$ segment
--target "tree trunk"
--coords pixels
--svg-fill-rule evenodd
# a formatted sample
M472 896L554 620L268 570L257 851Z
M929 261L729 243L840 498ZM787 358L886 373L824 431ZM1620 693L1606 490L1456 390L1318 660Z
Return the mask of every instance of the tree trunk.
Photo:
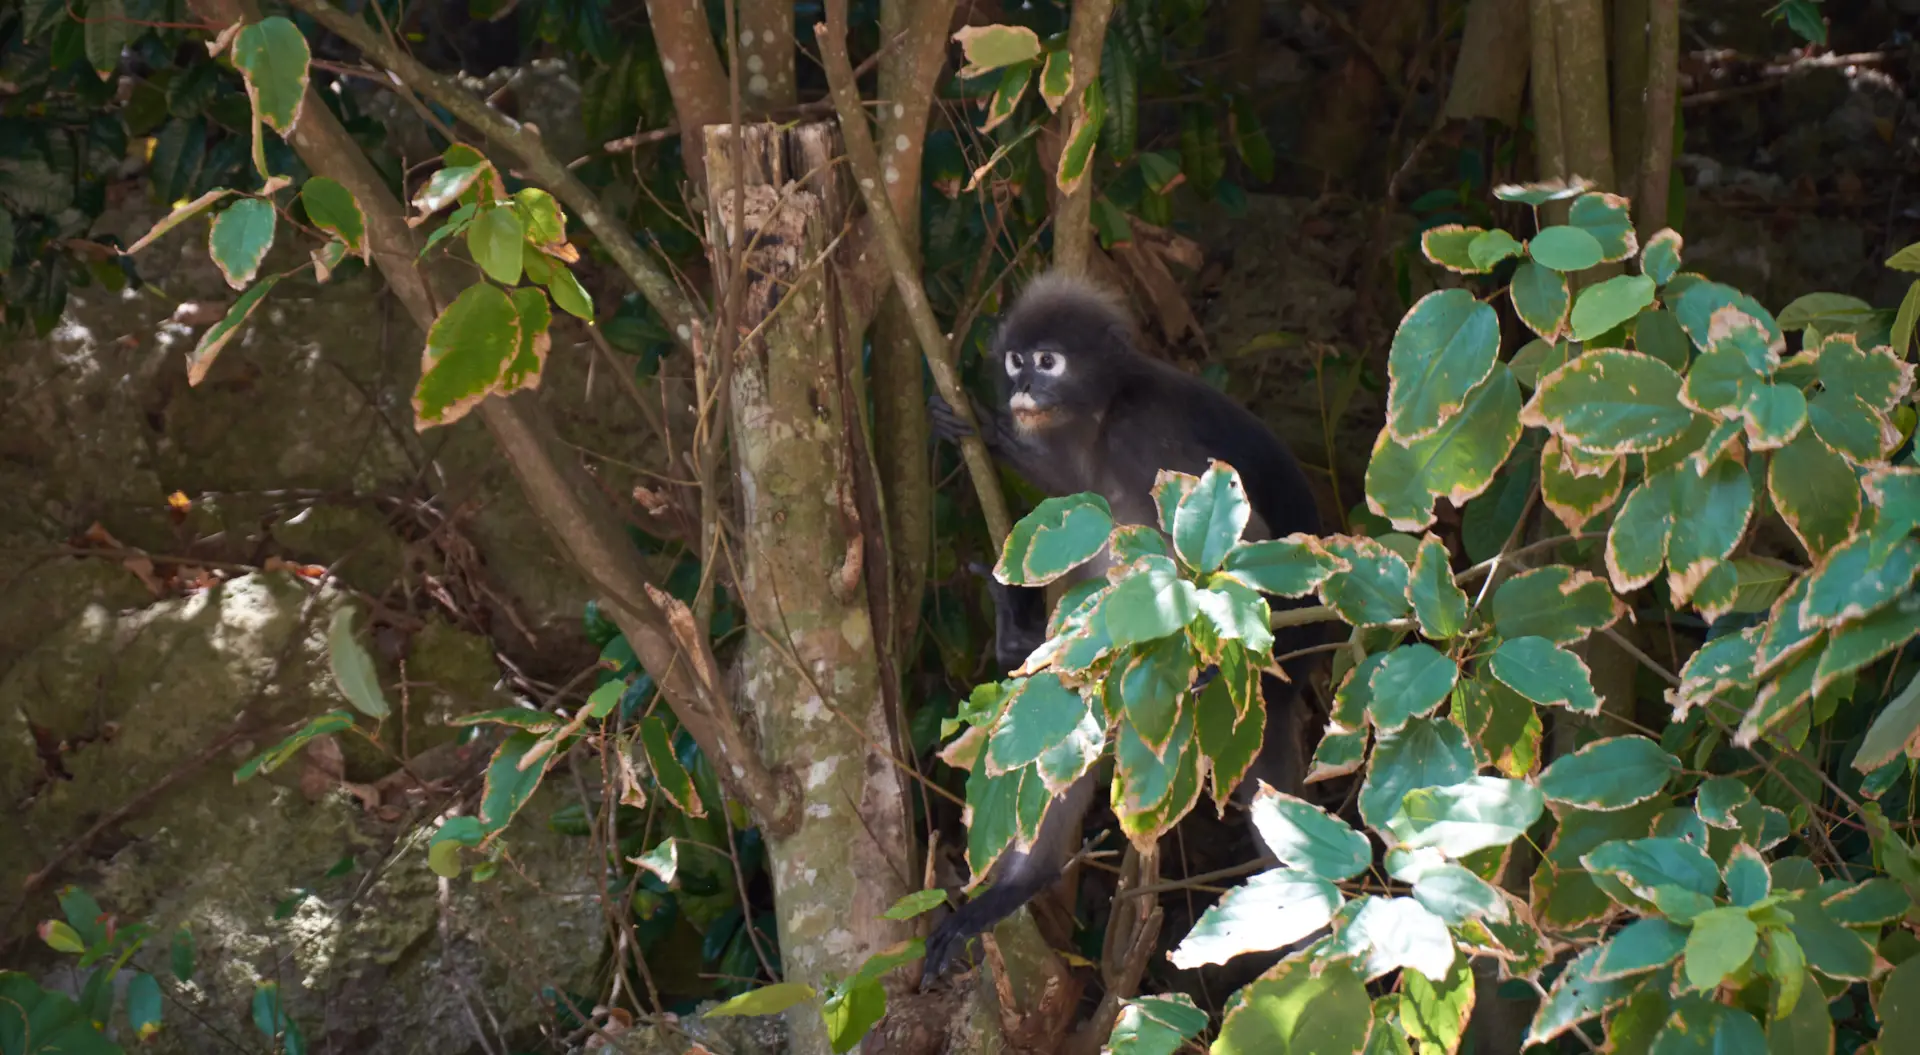
M1517 128L1530 65L1530 53L1518 43L1527 40L1529 23L1528 0L1472 0L1466 18L1460 50L1462 61L1456 64L1446 104L1446 117L1457 120L1490 119Z
M741 336L730 365L730 427L741 522L732 554L750 627L739 661L740 706L753 715L765 758L798 774L803 801L795 830L768 840L785 979L822 987L829 976L846 977L867 957L911 936L912 925L881 918L890 904L919 886L903 776L895 761L876 659L874 630L861 582L863 552L849 430L859 427L843 397L842 377L855 350L842 347L825 253L844 211L834 159L839 148L830 123L811 123L786 132L773 125L744 126L735 159L730 125L708 128L706 161L710 251L724 283L729 247L748 240L739 318L730 322ZM789 1014L794 1053L825 1053L829 1047L817 1005L808 1004ZM743 192L744 216L734 217L736 184Z

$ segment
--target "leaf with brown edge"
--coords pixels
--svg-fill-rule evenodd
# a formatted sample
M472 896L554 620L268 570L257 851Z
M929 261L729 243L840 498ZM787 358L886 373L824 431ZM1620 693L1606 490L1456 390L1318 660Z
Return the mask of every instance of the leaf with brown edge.
M1817 436L1813 430L1803 430L1792 442L1770 454L1768 485L1773 504L1811 558L1817 559L1852 535L1860 519L1861 495L1855 474L1849 463Z
M1491 269L1474 264L1470 255L1470 246L1479 236L1485 233L1485 229L1457 224L1446 224L1427 229L1421 235L1422 251L1429 261L1456 273L1469 274L1485 273Z
M1562 456L1563 445L1559 437L1551 435L1543 449L1541 483L1542 501L1571 533L1578 533L1586 524L1610 510L1621 494L1625 475L1625 459L1619 455L1608 458L1608 470L1597 476L1580 476L1566 470Z
M1853 394L1881 412L1889 412L1914 388L1915 366L1903 360L1888 347L1862 349L1855 334L1841 333L1823 339L1812 361L1822 386L1826 391Z
M1531 400L1521 410L1522 425L1547 428L1574 445L1593 453L1643 453L1657 449L1683 434L1695 415L1678 398L1684 379L1663 362L1645 354L1621 349L1599 349L1582 354L1542 379Z
M967 63L955 75L967 80L1018 63L1036 60L1041 56L1042 48L1038 35L1025 25L965 25L949 38L961 45Z
M177 205L169 214L157 223L130 247L120 251L121 255L133 255L190 218L204 211L224 197L235 192L226 188L216 188L191 201Z
M421 374L413 399L417 428L449 424L460 419L493 392L509 362L522 351L521 318L513 300L499 288L481 281L461 293L441 314L430 329L424 349Z
M1090 172L1095 149L1106 114L1106 102L1100 79L1095 77L1082 90L1082 104L1075 116L1060 155L1055 180L1062 194L1075 194Z
M409 224L416 224L456 200L479 180L490 175L491 164L483 161L472 165L444 167L436 171L425 186L411 201L411 206L421 214L409 220Z
M188 378L190 386L198 385L205 377L219 353L238 331L259 304L283 276L275 275L257 282L243 293L220 321L208 329L187 357Z

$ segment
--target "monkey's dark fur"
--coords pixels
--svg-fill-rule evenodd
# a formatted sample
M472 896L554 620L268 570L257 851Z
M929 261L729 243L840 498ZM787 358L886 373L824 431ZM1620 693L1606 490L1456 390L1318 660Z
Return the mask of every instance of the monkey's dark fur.
M1216 458L1233 466L1242 477L1253 514L1245 535L1249 541L1321 532L1321 522L1305 474L1283 443L1253 414L1199 379L1140 353L1128 312L1116 299L1080 281L1053 272L1032 280L1008 312L993 345L1000 405L974 409L990 451L1051 497L1089 491L1103 495L1118 524L1158 524L1151 486L1162 468L1198 475ZM935 928L928 941L922 984L935 980L968 943L1055 882L1079 845L1081 825L1099 782L1099 767L1071 785L1047 810L1033 845L1025 854L1010 850L993 866L988 887ZM1297 722L1308 662L1298 659L1283 666L1290 682L1263 675L1262 688L1267 710L1263 749L1234 795L1243 802L1262 780L1282 791L1297 791L1301 770ZM996 586L996 661L1003 672L1017 668L1043 641L1047 614L1042 590ZM936 393L930 402L935 432L952 441L971 432ZM1275 656L1320 643L1318 624L1277 631ZM1072 576L1104 575L1111 562L1105 552ZM1275 610L1312 603L1268 598Z

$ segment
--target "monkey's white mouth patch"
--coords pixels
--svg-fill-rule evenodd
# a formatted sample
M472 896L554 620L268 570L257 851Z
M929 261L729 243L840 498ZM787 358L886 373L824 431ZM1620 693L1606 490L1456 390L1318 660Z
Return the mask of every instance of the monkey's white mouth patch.
M1019 392L1012 395L1009 401L1009 406L1013 411L1024 413L1039 410L1039 405L1028 392Z

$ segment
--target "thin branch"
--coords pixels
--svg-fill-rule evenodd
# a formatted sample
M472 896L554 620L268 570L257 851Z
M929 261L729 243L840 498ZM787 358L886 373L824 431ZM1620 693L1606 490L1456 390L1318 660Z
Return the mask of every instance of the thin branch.
M917 265L887 194L872 133L862 108L847 49L847 0L826 0L826 22L815 29L855 177L886 256L895 285L906 308L939 391L957 415L976 430L962 442L962 449L995 549L1002 545L1012 524L994 466L972 418L971 403L961 387L957 370L947 355L947 342L935 318L920 281Z
M1068 36L1072 87L1057 119L1064 138L1079 121L1085 106L1086 88L1098 79L1105 31L1113 9L1113 0L1073 0ZM1070 274L1085 275L1089 272L1093 244L1091 214L1093 192L1092 159L1090 155L1087 169L1074 191L1059 195L1054 208L1054 260L1056 267Z
M530 181L545 187L567 206L598 239L626 277L657 311L682 345L689 343L699 313L663 270L641 248L622 221L554 155L537 133L488 107L451 78L435 72L371 30L365 23L322 0L290 0L291 5L361 50L368 59L394 72L404 84L445 108L457 118L516 157Z

